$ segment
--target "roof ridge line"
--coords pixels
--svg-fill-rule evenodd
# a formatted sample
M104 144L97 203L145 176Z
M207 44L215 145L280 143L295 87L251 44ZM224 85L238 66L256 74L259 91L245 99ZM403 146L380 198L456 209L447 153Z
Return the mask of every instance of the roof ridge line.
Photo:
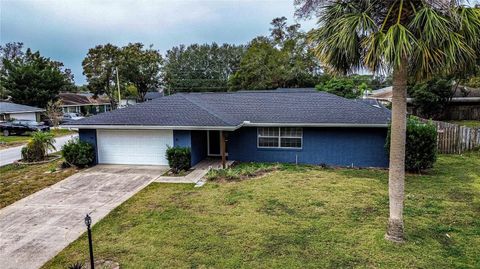
M220 120L225 124L234 126L223 119L223 118L216 114L212 112L208 109L205 107L201 105L197 102L193 100L190 98L188 98L186 94L180 94L184 99L195 105L208 113L213 116Z

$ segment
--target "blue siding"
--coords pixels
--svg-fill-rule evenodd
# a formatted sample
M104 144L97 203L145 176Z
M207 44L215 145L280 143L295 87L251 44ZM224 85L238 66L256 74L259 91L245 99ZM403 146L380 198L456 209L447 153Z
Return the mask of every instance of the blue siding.
M173 130L174 142L174 146L187 147L191 148L191 164L192 166L196 164L202 160L207 156L207 140L206 131L201 131L179 130Z
M94 164L97 164L97 158L98 154L97 145L97 140L96 129L79 129L79 139L82 141L87 142L93 145L95 154Z
M175 130L173 131L174 145L176 147L190 147L191 149L191 131L187 130Z
M228 143L229 153L229 159L239 161L276 162L297 163L312 164L325 164L337 166L346 166L367 167L388 167L388 157L384 147L387 132L387 128L303 128L303 145L302 149L261 149L257 148L257 128L242 128L230 134Z
M192 156L191 163L192 161L192 166L196 164L207 157L207 132L205 131L191 131L191 146Z

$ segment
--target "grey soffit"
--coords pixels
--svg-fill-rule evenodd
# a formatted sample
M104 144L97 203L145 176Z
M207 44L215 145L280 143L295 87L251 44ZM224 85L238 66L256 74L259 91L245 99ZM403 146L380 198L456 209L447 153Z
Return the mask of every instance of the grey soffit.
M37 112L41 112L45 111L44 109L36 107L18 104L13 103L9 102L0 102L0 114L3 114L7 113L11 114L18 113Z
M251 124L279 124L283 125L296 124L303 124L310 126L319 125L346 126L350 125L369 126L385 126L390 120L390 111L385 109L372 106L363 102L347 99L330 94L309 89L278 89L267 91L246 91L219 93L180 93L152 100L148 102L82 119L70 124L77 126L95 125L152 126L177 126L200 127L204 126L215 127L232 127Z

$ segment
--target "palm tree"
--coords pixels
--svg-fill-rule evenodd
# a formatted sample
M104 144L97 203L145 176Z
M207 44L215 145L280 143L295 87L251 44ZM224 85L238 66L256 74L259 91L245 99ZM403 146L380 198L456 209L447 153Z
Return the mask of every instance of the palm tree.
M392 125L389 172L389 191L390 211L386 239L396 242L404 242L403 210L404 198L406 121L406 99L407 79L412 78L418 80L427 79L433 75L468 69L475 60L475 51L480 50L480 9L462 5L461 1L440 0L294 0L297 7L297 16L306 17L314 13L319 17L319 28L310 32L310 40L314 43L316 56L334 70L344 74L366 68L374 72L393 72Z
M42 150L43 156L40 157L40 159L44 159L47 155L48 157L48 153L49 149L56 150L55 145L54 147L55 140L54 136L51 132L47 132L37 131L33 133L32 134L31 140L30 142L35 145L38 145Z

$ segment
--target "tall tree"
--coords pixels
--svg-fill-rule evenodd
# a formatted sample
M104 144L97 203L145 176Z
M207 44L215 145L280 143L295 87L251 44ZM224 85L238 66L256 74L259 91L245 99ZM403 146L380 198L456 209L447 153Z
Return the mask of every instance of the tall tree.
M393 70L393 100L389 179L389 191L390 211L386 239L401 243L404 239L403 208L404 204L405 155L406 127L406 104L407 82L409 75L419 80L430 77L432 74L448 72L459 68L466 69L475 61L475 51L480 51L480 10L461 5L458 1L398 0L377 1L373 0L339 0L335 1L319 0L295 0L297 16L307 17L313 14L318 15L319 28L309 36L316 46L316 54L322 61L341 73L355 71L365 66L374 72L382 70Z
M307 37L306 33L300 30L300 24L296 24L288 25L286 17L281 17L272 19L270 31L270 37L258 37L252 40L247 47L247 51L241 61L240 68L230 80L231 89L266 89L280 87L310 87L315 85L318 81L321 70L319 62L314 55L311 46L307 41Z
M172 93L179 92L202 91L226 91L228 78L237 70L244 52L244 47L235 45L225 44L220 46L215 43L210 44L193 44L187 47L183 45L176 46L166 52L165 63L163 67L164 83L168 92Z
M121 57L120 72L122 79L134 85L137 91L139 99L143 102L146 92L156 89L160 86L161 78L160 73L162 61L162 57L160 53L152 48L152 46L144 50L144 45L140 43L131 43L121 49Z
M45 108L48 102L57 98L59 92L73 87L73 76L69 69L63 68L63 64L40 55L40 52L33 52L29 49L23 52L21 43L13 43L1 48L1 59L2 65L0 73L2 83L2 95L11 96L13 102Z
M89 89L93 94L98 95L106 94L108 97L112 108L116 108L119 101L116 94L117 93L116 84L116 71L120 64L120 58L121 50L116 46L109 43L104 45L99 45L94 48L89 49L86 58L82 61L83 73L87 79Z
M281 50L276 49L272 41L265 37L257 37L251 41L245 54L242 59L238 70L230 79L229 83L231 89L236 90L243 89L254 90L271 89L284 86L286 74L285 69L282 67L286 61L285 55L281 53Z

